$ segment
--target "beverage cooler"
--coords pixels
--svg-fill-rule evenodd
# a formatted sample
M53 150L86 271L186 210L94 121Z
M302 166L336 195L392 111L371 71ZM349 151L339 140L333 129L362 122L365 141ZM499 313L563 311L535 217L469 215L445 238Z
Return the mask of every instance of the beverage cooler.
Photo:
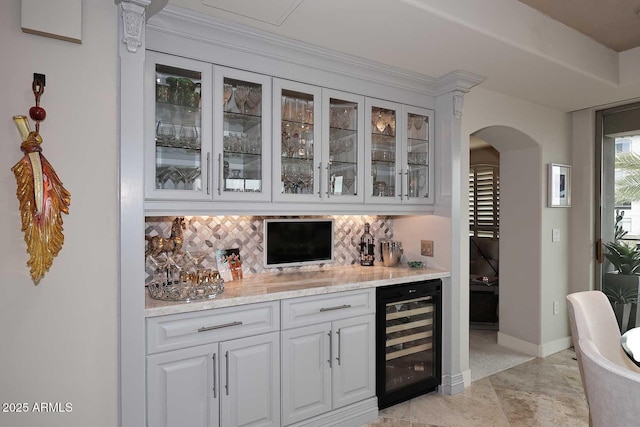
M441 279L399 285L394 285L377 288L376 351L376 389L379 409L388 407L434 390L441 382L441 316Z

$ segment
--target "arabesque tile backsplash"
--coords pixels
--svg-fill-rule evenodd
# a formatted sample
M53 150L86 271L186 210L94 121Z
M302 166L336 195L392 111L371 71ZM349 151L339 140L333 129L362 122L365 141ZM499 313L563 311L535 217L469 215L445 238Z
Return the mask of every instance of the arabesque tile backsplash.
M293 218L293 217L241 216L214 216L208 217L186 216L187 228L184 233L184 242L183 249L187 251L204 251L209 253L202 263L205 268L216 268L215 257L215 250L224 249L239 248L244 275L270 271L276 271L276 269L265 269L263 265L263 220L269 218ZM317 217L307 216L294 218L333 218L335 227L334 231L335 259L334 265L351 265L359 262L359 245L361 236L364 231L364 223L370 223L370 231L376 241L393 238L392 218L383 216L339 215ZM146 217L145 235L150 236L158 235L169 236L174 217ZM311 265L313 266L278 268L277 270L321 269L323 265ZM147 282L154 271L149 262L147 268ZM376 259L380 260L378 244L376 245Z

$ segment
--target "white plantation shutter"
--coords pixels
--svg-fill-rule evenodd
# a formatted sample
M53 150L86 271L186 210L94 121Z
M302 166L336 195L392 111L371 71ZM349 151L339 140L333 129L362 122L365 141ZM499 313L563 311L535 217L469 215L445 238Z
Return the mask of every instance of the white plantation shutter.
M469 179L469 218L470 236L498 238L499 230L499 167L494 165L479 164L470 166Z

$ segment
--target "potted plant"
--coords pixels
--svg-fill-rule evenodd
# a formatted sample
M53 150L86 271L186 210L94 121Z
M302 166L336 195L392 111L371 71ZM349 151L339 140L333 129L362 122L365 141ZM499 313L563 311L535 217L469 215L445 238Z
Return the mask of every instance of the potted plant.
M638 297L640 283L640 246L620 240L628 233L622 229L620 223L624 215L624 211L616 211L615 231L614 235L615 241L605 244L606 251L605 255L616 271L606 273L603 291L610 301L616 315L621 331L625 332L629 327L635 327Z

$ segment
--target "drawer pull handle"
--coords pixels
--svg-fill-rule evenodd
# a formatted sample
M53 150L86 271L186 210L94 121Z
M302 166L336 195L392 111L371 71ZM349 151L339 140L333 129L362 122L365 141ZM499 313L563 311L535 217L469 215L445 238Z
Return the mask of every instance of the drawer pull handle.
M349 304L345 304L343 305L325 308L320 308L320 312L324 312L329 311L343 309L350 308L353 306Z
M244 324L243 323L242 321L234 321L236 322L232 322L224 324L212 326L198 328L198 332L203 332L211 330L219 329L229 327L240 325Z

